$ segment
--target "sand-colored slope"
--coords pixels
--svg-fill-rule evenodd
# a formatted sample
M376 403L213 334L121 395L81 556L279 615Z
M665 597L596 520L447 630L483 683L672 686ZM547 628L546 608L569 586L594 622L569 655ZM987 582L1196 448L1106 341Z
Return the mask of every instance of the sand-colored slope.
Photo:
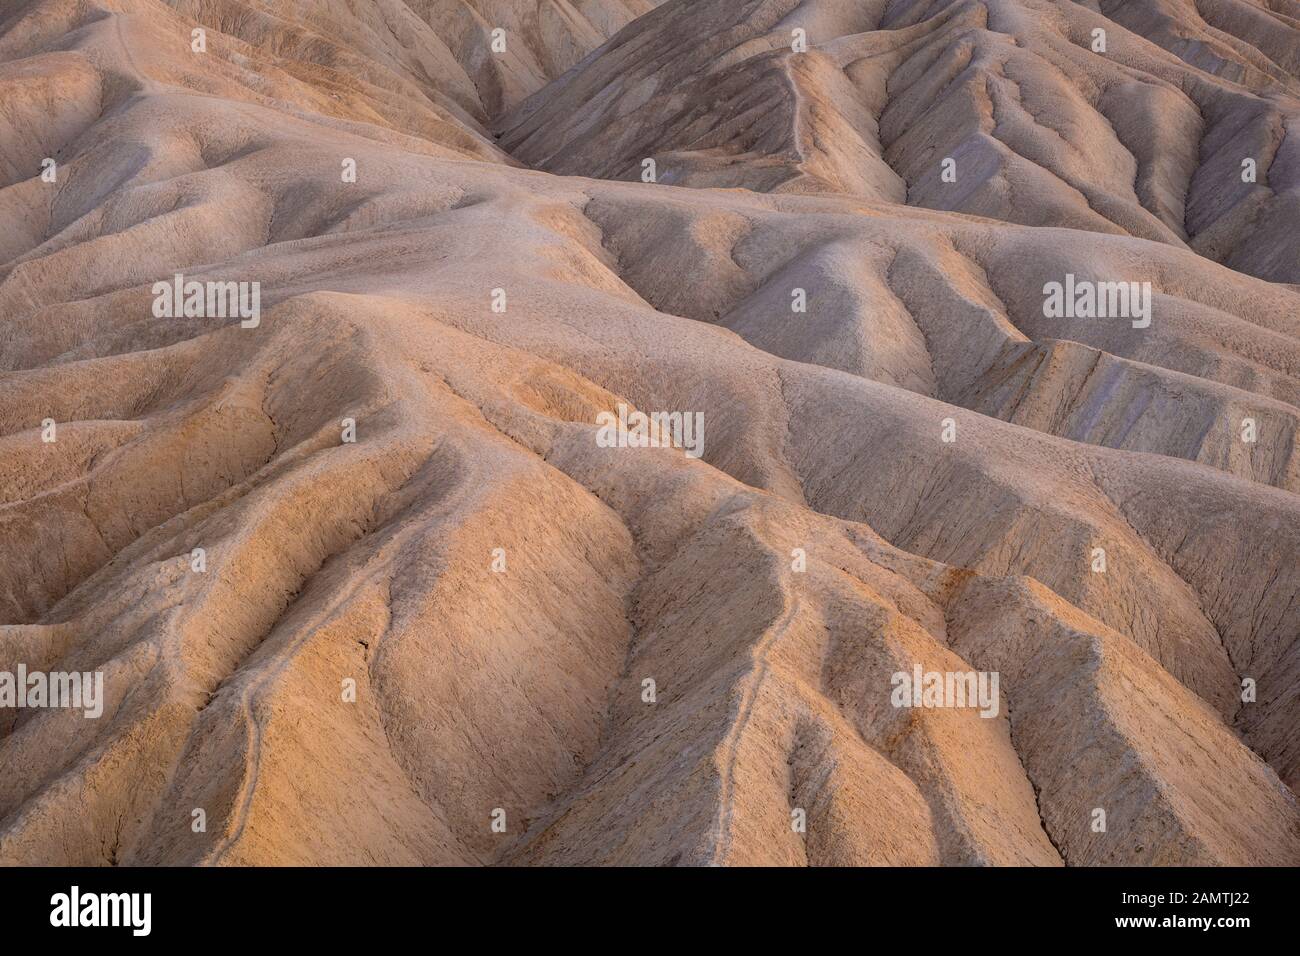
M1184 696L1185 689L1128 642L1073 609L1033 581L968 582L957 603L954 648L978 666L995 668L1005 675L1013 732L1038 797L1045 825L1067 861L1073 864L1186 864L1280 865L1291 859L1300 833L1285 824L1268 833L1269 822L1285 819L1292 796L1201 702ZM1126 833L1122 840L1112 839L1117 826Z
M1300 277L1294 223L1300 204L1295 128L1300 121L1299 22L1295 13L1241 0L1214 6L1211 28L1191 3L1162 19L1147 5L1120 5L1113 20L1085 5L1039 0L846 4L833 0L671 3L631 24L595 55L498 121L504 147L526 163L560 173L632 180L642 178L644 160L655 159L659 182L695 186L739 186L767 191L838 192L1025 223L1127 234L1197 251L1243 272L1289 283Z
M0 23L0 81L13 86L0 208L22 222L5 236L0 274L0 668L102 670L107 694L101 718L55 709L0 712L0 862L115 864L571 863L828 864L1293 863L1300 858L1295 681L1300 614L1300 519L1293 437L1300 378L1295 290L1225 269L1178 243L1095 228L1037 228L856 198L693 189L570 178L517 168L488 142L481 75L426 77L432 27L463 68L446 30L470 5L338 10L122 3L105 10L45 1ZM1045 318L1040 288L1066 271L1153 282L1153 325ZM173 276L261 283L261 319L155 316L152 283ZM702 452L601 446L596 417L619 406L703 414ZM1000 672L999 710L894 707L890 678L914 669ZM581 4L598 33L645 15L537 100L547 104L638 35L682 14L676 5ZM551 75L583 46L538 14L533 73L512 74L519 90ZM838 32L881 33L869 10L811 3ZM212 29L210 54L184 52L195 13ZM1234 436L1247 413L1259 420L1261 440L1246 450ZM45 114L51 90L94 103ZM321 30L355 21L374 29L325 42ZM38 179L44 151L59 155L58 182ZM759 137L752 149L776 170L782 150ZM835 71L816 78L852 113ZM1106 832L1089 828L1092 808L1108 808ZM357 160L357 182L339 178L342 157ZM1242 679L1258 680L1258 700L1241 701Z

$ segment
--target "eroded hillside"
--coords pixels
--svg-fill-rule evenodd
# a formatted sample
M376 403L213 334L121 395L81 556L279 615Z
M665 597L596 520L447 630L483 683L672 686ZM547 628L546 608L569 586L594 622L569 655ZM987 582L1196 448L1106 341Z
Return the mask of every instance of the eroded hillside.
M377 0L365 3L12 0L0 21L0 671L102 673L102 714L57 707L0 707L0 862L39 864L1294 864L1300 860L1300 410L1299 7L1284 1L1105 5L1023 0L924 4L814 0ZM897 705L895 676L920 673L998 675L997 707ZM641 410L700 424L693 444L610 442L607 422ZM1129 315L1051 309L1046 288L1134 282ZM183 291L244 283L223 315Z

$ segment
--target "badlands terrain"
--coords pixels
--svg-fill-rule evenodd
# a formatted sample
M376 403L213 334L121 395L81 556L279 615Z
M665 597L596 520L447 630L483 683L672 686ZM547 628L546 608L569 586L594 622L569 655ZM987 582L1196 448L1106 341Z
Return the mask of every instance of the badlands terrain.
M101 713L0 699L0 864L746 865L1296 865L1300 859L1300 23L1294 0L0 0L0 674L102 674ZM997 676L992 709L894 694L898 674ZM641 412L670 427L639 448Z

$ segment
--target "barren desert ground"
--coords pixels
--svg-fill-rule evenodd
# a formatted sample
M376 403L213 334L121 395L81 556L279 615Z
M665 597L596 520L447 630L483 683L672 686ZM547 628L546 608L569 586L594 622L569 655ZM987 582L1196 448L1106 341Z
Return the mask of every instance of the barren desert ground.
M1300 1L1253 0L0 0L0 865L1300 865L1300 191Z

